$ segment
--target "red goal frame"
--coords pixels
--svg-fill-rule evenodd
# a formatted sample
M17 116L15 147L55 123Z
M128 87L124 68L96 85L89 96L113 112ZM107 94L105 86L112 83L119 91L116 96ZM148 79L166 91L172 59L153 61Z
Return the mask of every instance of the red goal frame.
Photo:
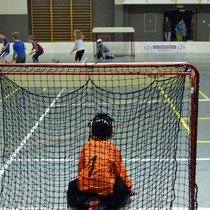
M0 64L0 75L62 75L187 75L190 77L191 85L190 89L191 89L190 99L193 103L190 104L190 111L191 109L190 118L190 138L191 142L190 161L190 181L189 179L190 187L190 210L196 209L195 202L196 190L196 161L197 139L198 117L198 105L199 85L200 77L198 69L192 64L185 62L158 62L154 63L104 63L96 64L92 63L82 64ZM158 67L181 67L186 70L182 72L156 71L151 72L135 71L115 71L117 70L109 71L100 71L100 69L112 68L135 67L149 67L153 68ZM52 71L48 72L42 71L17 71L18 67L34 67L34 69L41 67L50 67L63 68L63 71ZM83 67L87 71L78 71L76 70ZM75 68L76 71L69 71L68 68ZM99 69L99 71L94 71L95 68ZM7 71L3 70L7 68Z

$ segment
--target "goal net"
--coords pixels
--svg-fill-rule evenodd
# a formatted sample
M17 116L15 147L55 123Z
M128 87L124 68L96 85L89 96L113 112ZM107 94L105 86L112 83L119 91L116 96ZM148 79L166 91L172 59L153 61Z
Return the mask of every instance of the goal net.
M67 209L66 189L69 181L76 179L78 175L78 160L82 146L88 141L89 135L88 124L97 113L108 113L115 121L115 134L110 140L120 150L124 164L137 195L132 196L125 209L188 209L192 210L197 208L197 193L195 179L197 129L198 95L199 73L193 65L186 63L130 63L124 64L47 64L1 65L0 80L1 96L0 117L0 209Z
M110 53L114 55L115 56L135 56L135 39L134 41L135 29L132 27L96 27L92 29L93 37L93 51L95 56L97 52L97 46L96 42L98 39L102 39L104 45L106 45L110 51Z

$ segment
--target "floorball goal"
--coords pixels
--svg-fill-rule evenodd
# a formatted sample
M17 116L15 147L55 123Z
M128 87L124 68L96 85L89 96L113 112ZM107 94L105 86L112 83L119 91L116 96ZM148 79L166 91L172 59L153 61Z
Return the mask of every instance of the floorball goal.
M88 123L98 113L108 113L115 121L115 134L110 141L117 146L121 153L123 162L137 194L132 197L126 209L188 209L193 210L197 208L196 166L196 152L198 107L199 73L195 66L187 63L140 63L110 64L28 64L18 65L5 64L0 65L0 93L1 99L0 116L0 209L63 209L67 208L66 189L68 182L76 178L78 174L78 161L81 148L89 137Z

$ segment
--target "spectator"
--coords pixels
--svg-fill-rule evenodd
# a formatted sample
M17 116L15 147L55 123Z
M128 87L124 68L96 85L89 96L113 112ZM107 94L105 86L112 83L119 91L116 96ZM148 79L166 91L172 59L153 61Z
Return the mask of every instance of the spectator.
M186 24L182 18L182 39L183 41L187 41L187 29Z
M177 24L175 28L176 36L177 41L182 41L182 35L183 37L182 32L182 25L183 19L181 19Z
M165 18L165 22L163 24L163 29L165 41L171 41L171 22L167 16Z

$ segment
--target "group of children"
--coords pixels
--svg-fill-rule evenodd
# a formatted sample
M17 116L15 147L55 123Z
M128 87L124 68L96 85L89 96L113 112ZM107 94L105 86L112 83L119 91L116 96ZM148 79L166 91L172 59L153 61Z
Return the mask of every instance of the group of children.
M15 32L11 34L14 42L13 47L13 58L12 63L25 63L26 61L26 54L25 50L26 50L24 42L19 39L20 36L18 32ZM74 30L75 44L73 48L70 52L69 54L71 54L76 51L75 60L76 61L82 62L82 58L85 52L83 44L84 35L82 34L81 30L77 29ZM44 53L44 50L42 46L35 40L33 35L29 35L31 36L28 36L28 42L32 44L32 49L29 55L33 54L32 59L34 63L38 63L39 62L38 57ZM105 59L114 58L114 55L110 53L109 49L104 45L102 40L98 38L97 43L97 50L96 57L99 59ZM8 39L5 35L4 32L0 32L0 39L3 40L3 47L0 52L0 58L2 63L7 63L6 57L10 52L10 44Z
M14 42L13 47L13 57L12 63L25 63L26 61L26 51L25 53L26 48L24 42L19 39L20 35L19 36L19 32L14 32L13 31L12 36ZM44 51L41 45L36 41L32 35L31 35L29 36L28 37L28 42L32 44L32 49L29 55L32 55L33 53L32 60L33 58L33 62L39 62L38 59L38 57L44 53ZM6 57L10 52L10 43L8 39L5 35L4 32L0 32L0 39L3 40L3 48L1 49L0 56L2 63L7 63Z
M130 196L137 194L132 188L133 185L126 170L125 166L123 163L121 154L117 147L109 141L113 137L115 128L114 120L107 114L102 113L96 115L89 124L89 130L90 134L89 139L82 147L79 158L78 171L78 175L76 179L69 182L67 192L67 204L68 208L73 207L79 209L98 210L117 209L123 206L125 206ZM14 41L13 48L13 60L17 63L25 63L26 59L25 47L24 43L19 38L19 33L15 31L12 35ZM75 45L71 51L70 54L76 51L75 60L80 62L85 51L83 45L83 36L80 30L74 30L75 40ZM28 40L32 45L32 49L30 55L34 54L32 58L34 62L38 62L38 57L43 54L44 51L42 47L35 41L33 36L29 36ZM103 45L101 38L100 40L97 40L97 57L103 59L115 57L109 52L107 47ZM0 37L3 41L3 46L1 54L0 53L2 62L6 63L5 57L10 53L10 44L3 32L0 32Z

